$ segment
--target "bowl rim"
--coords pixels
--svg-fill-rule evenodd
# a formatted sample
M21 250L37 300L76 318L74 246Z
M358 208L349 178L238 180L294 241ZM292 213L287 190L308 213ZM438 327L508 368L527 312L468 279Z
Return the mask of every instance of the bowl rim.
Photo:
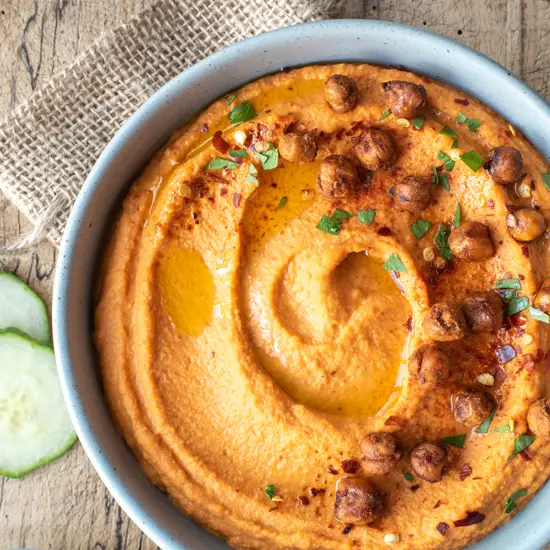
M509 80L532 108L532 112L550 120L550 105L524 82L505 68L481 53L452 39L437 34L427 30L387 21L342 19L311 22L278 29L253 37L229 46L195 64L171 80L154 93L119 129L98 158L78 195L68 220L61 244L54 283L53 302L53 336L61 385L71 418L86 454L108 490L126 513L153 542L162 548L179 549L188 548L179 544L158 522L152 521L141 502L137 502L127 489L122 473L115 471L102 450L102 444L94 431L82 402L70 356L71 344L66 334L68 323L67 312L68 290L67 285L78 240L91 199L101 183L105 168L116 161L121 148L132 135L140 132L148 122L153 121L160 106L170 97L182 93L188 79L197 77L206 72L211 64L239 55L244 47L248 50L268 48L270 42L289 42L298 38L300 33L307 32L318 39L323 37L327 26L334 30L350 25L359 26L366 36L370 33L379 34L388 29L409 34L413 39L435 43L439 46L468 58L488 73ZM471 547L477 550L489 550L496 543L502 543L503 538L526 523L528 514L543 513L545 499L550 503L550 483L541 488L525 510L520 511L514 518ZM526 544L516 549L534 550L541 548L550 540L550 522L545 526L543 520L534 531L530 520L530 529L522 534ZM476 98L476 93L465 87L461 88ZM321 55L318 62L324 62Z

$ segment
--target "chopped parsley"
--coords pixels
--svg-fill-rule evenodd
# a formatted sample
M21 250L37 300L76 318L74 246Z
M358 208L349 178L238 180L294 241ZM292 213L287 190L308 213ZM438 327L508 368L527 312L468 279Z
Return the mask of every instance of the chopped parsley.
M358 221L363 224L367 224L368 225L372 224L376 213L376 209L370 209L366 210L360 210L357 214Z
M476 433L483 434L489 433L488 432L496 412L496 407L493 407L488 416L476 430Z
M229 105L235 100L236 96L236 94L231 94L227 99L227 104Z
M526 434L522 434L517 437L514 442L514 446L512 455L508 457L508 460L512 460L514 458L519 454L528 448L535 440L535 436Z
M461 222L461 209L460 204L461 203L457 202L455 212L453 219L453 227L455 227L455 228L459 226Z
M504 512L505 514L509 514L518 507L516 500L525 496L529 493L526 489L521 489L512 494L507 500Z
M529 298L524 296L522 297L517 297L513 298L509 301L507 310L509 315L513 315L522 311L523 311L529 307Z
M430 229L432 226L431 222L419 218L410 226L410 230L417 239L421 239Z
M467 435L465 434L460 434L452 436L451 436L440 439L442 443L458 448L464 448Z
M441 185L446 191L450 191L450 187L448 178L448 174L444 172L440 174L440 181Z
M456 132L451 128L447 126L444 126L442 130L438 133L445 136L451 137L453 138L453 142L451 146L451 148L457 148L458 144L458 136Z
M546 188L550 190L550 170L549 172L543 173L542 174L542 178L543 182L546 187Z
M238 163L222 158L215 158L207 164L205 168L205 172L218 170L227 168L231 170L236 169L239 165Z
M449 243L450 229L445 223L441 223L439 227L438 231L434 239L434 242L440 251L443 257L446 261L450 261L454 258L454 254L452 252L449 247Z
M234 124L242 123L255 117L256 115L254 109L250 103L244 102L234 107L230 112L228 116L230 121Z
M235 150L229 151L228 155L232 157L248 158L248 154L246 150L244 149L237 149L239 150Z
M380 117L378 120L382 120L390 116L391 114L391 110L388 108Z
M255 166L251 163L250 162L249 171L247 175L247 181L249 181L258 184L258 180L255 176L258 172Z
M412 121L412 124L415 128L420 129L423 127L425 121L425 117L423 116L417 116L419 117L415 117Z
M316 228L328 234L337 236L340 232L342 227L342 220L350 218L352 214L343 210L336 208L331 216L323 214Z
M276 496L277 490L275 486L271 484L270 484L266 486L264 491L267 497L271 500Z
M504 425L504 426L494 429L493 432L498 433L509 433L512 431L510 425Z
M274 169L278 166L279 156L278 148L277 150L270 142L270 149L264 152L255 152L256 157L259 159L262 165L263 169L268 170Z
M436 167L433 167L432 172L432 182L434 185L438 185L440 182Z
M371 181L372 177L372 171L368 170L364 175L362 182L365 185L369 185Z
M288 200L288 197L286 196L282 196L278 205L276 209L277 210L278 210L284 207L286 204Z
M466 152L460 155L461 160L474 172L477 172L483 164L483 160L476 151L472 150L473 151Z
M513 299L517 298L518 294L516 290L508 289L503 289L499 293L504 301L508 302L512 300Z
M382 268L389 271L400 272L406 272L406 268L399 257L396 253L392 253L384 264Z
M550 316L537 308L531 307L530 306L529 312L531 317L536 320L543 323L550 324Z
M521 281L515 277L510 279L497 279L494 284L493 289L506 289L521 290Z
M403 477L409 482L413 482L414 480L414 476L403 468L402 471Z
M457 121L457 125L465 123L468 127L470 131L475 133L478 129L481 124L481 120L475 119L471 119L469 118L461 112L459 110Z
M450 171L448 172L452 171L455 165L455 161L449 157L449 156L444 153L440 151L440 152L437 153L437 157L440 161L444 162L443 166L445 170Z

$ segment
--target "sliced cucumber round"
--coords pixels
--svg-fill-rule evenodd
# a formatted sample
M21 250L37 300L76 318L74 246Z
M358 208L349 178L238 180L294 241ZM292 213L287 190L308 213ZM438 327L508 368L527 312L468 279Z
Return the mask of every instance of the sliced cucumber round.
M50 332L49 319L46 307L42 299L27 285L14 275L8 272L0 272L0 330L9 329L18 329L39 342L46 344L50 344Z
M58 378L53 349L34 341L19 332L9 330L0 332L0 475L8 477L19 478L61 456L73 445L77 437L67 411Z

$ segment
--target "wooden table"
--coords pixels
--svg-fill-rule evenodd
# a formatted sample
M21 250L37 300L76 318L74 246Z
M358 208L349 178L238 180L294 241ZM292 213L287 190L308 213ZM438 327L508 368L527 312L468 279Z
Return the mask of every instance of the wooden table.
M88 461L78 443L65 457L22 480L0 479L0 550L16 547L27 547L57 550L149 550L157 547L133 525L106 490ZM354 0L345 3L340 16L391 20L425 28L461 41L479 50L515 72L546 98L550 95L550 0ZM31 94L34 88L88 47L101 33L118 26L151 4L155 0L0 0L0 118ZM18 255L0 256L0 269L14 272L50 301L57 250L46 242ZM0 248L29 228L28 224L0 194Z

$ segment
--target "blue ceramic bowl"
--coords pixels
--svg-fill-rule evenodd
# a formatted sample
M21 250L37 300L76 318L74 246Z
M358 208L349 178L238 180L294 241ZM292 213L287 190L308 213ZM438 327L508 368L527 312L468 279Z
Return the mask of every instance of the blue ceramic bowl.
M550 158L550 107L535 92L505 69L481 54L451 40L425 31L387 22L360 20L335 20L289 27L253 38L227 48L190 68L155 93L122 127L99 158L78 197L65 231L56 272L53 311L54 339L61 381L71 416L83 447L106 486L131 519L157 544L165 550L209 550L227 548L226 544L208 533L181 512L150 483L115 428L103 398L96 358L91 339L93 313L92 299L97 265L112 211L116 208L127 186L152 155L180 125L226 92L281 68L314 63L348 61L403 65L408 69L451 84L476 97L500 113L527 136L542 153ZM512 547L516 550L539 550L550 540L550 484L539 492L528 506L511 521L473 547L477 550Z

